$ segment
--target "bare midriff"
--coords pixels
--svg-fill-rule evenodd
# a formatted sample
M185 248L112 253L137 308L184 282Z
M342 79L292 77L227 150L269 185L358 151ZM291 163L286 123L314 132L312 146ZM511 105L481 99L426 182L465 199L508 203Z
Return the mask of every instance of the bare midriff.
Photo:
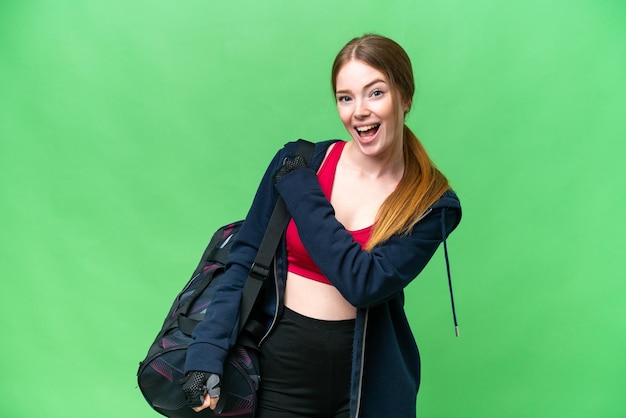
M352 319L356 318L356 308L349 303L340 293L335 286L330 285L312 280L289 271L287 275L285 294L285 306L294 311L302 315L317 319L330 321Z

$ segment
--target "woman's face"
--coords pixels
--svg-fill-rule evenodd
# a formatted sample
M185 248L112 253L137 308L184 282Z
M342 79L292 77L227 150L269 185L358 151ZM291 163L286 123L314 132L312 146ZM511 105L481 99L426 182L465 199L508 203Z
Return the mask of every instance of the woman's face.
M393 145L401 147L403 133L404 115L408 108L402 101L399 93L394 89L385 75L378 70L362 61L354 59L344 64L336 75L336 97L339 115L345 127L355 142L364 154L374 156L393 150Z

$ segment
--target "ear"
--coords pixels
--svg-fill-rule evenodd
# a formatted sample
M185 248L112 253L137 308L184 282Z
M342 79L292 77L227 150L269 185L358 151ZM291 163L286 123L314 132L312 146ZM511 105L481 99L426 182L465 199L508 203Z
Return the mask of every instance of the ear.
M411 108L412 104L412 100L408 100L403 103L403 108L405 116L408 113Z

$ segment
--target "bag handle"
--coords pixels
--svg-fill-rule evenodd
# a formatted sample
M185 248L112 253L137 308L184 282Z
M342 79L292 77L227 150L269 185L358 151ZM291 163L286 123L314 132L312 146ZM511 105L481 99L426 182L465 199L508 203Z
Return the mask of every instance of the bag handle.
M240 312L240 332L244 328L249 318L262 286L269 275L272 262L282 236L290 217L283 199L279 196L273 211L265 233L254 261L250 269L248 278L244 286L241 303ZM299 139L296 151L296 155L300 155L304 158L308 165L310 165L314 149L314 144L303 139Z

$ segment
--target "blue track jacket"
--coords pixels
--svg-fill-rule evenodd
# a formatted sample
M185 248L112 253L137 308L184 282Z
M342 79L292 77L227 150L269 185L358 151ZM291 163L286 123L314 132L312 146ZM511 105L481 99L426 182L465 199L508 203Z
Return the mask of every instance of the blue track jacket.
M405 314L403 289L421 272L443 240L443 230L448 236L461 220L460 202L453 191L446 192L428 211L407 236L394 236L369 252L362 250L349 233L335 218L333 209L320 187L316 173L324 158L328 147L334 140L317 143L310 168L293 170L275 186L273 177L286 157L295 155L297 142L290 142L274 156L260 184L249 212L229 255L225 272L220 278L205 319L195 329L186 360L185 371L206 371L222 375L223 362L230 347L235 343L238 330L238 314L242 290L277 199L280 194L296 224L303 244L322 272L351 304L357 308L354 342L351 393L351 418L411 418L416 416L416 398L420 380L420 362L418 349ZM260 313L266 320L268 334L281 313L286 277L286 257L284 237L275 260L273 280L267 280L261 293Z

